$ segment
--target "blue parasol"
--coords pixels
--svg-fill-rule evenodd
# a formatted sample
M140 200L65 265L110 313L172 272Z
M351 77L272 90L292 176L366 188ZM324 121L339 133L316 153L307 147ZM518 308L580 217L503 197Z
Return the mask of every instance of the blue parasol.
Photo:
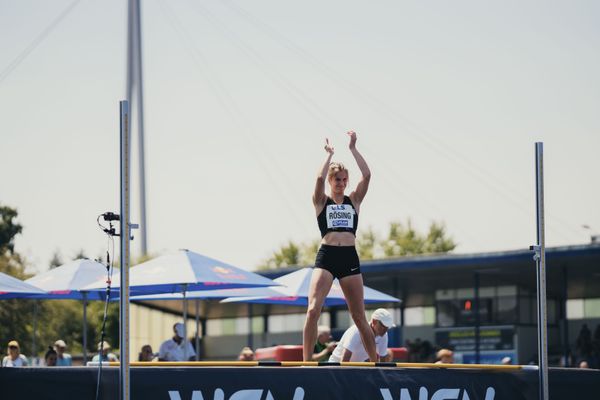
M306 306L308 303L308 296L313 268L303 268L275 279L275 281L284 286L269 288L268 293L261 288L249 289L248 292L253 292L246 297L230 297L221 302L238 302ZM394 297L378 291L374 289L364 286L364 303L373 303L400 302L400 300ZM338 280L334 279L332 286L325 300L324 305L329 306L345 305L346 303L344 295ZM274 296L272 292L276 293Z
M155 293L186 293L190 291L226 289L249 287L258 287L278 285L276 282L257 274L231 265L215 259L187 250L180 250L174 253L161 256L135 266L130 269L130 292L132 296ZM86 287L87 290L99 291L103 290L103 282L99 281ZM117 278L113 283L113 287L117 292L120 286Z
M95 261L87 259L78 259L68 263L49 270L30 278L26 282L44 289L45 293L40 295L32 295L26 297L37 299L50 299L54 300L67 299L83 300L83 352L84 360L87 361L87 315L86 313L88 300L103 300L107 297L105 291L107 276L107 269L105 265ZM91 291L83 288L99 280L103 281L104 287L103 291ZM113 272L113 276L119 277L119 271L115 268Z
M273 280L281 286L230 289L218 290L190 291L185 294L186 299L224 299L223 302L237 302L306 306L313 268L303 268ZM399 299L365 286L364 291L364 303L376 303L399 302ZM344 295L337 279L335 279L331 289L325 300L325 306L346 305ZM139 296L133 296L131 300L182 300L184 296L180 293L170 293Z
M186 292L201 290L205 291L223 289L272 286L278 283L259 275L206 256L187 250L180 250L174 253L163 255L133 267L129 270L129 279L130 293L132 297L138 295L156 293L181 293L181 299L186 303L187 299ZM183 312L184 337L187 337L187 307L185 304ZM102 290L102 284L99 282L86 287L91 290ZM120 286L117 279L112 286L118 291Z
M0 299L5 299L22 297L26 297L30 295L37 294L45 294L44 290L26 282L20 280L4 273L0 272Z

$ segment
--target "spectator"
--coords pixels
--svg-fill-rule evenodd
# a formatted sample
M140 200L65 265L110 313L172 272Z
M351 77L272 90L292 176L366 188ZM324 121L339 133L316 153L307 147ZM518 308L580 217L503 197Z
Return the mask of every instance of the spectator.
M586 358L591 355L592 347L592 337L590 329L587 326L587 324L583 324L580 331L576 341L576 345L579 357Z
M147 362L153 361L153 360L156 356L153 352L152 348L149 344L145 344L147 345L142 346L141 350L138 356L138 361L142 361Z
M432 345L428 340L424 340L421 344L420 353L420 358L421 362L431 362L433 357L432 356L434 352L434 349Z
M501 364L504 365L512 365L512 361L511 357L507 357L509 356L505 357L501 360Z
M250 347L244 347L241 351L238 357L239 362L240 361L254 361L255 359L255 355L253 351Z
M15 340L13 340L8 343L8 355L3 358L2 365L4 367L21 367L28 366L28 361L26 357L20 353L20 348L18 342Z
M442 349L437 352L436 357L436 364L454 364L453 353L451 350L447 349Z
M48 346L48 350L45 354L44 358L45 362L45 366L50 367L58 366L57 365L57 353L52 346Z
M181 323L177 323L173 325L174 336L172 338L165 341L160 346L158 355L159 361L194 361L196 353L190 342L184 339L183 324Z
M362 342L359 332L355 324L344 333L340 341L328 360L332 362L349 361L364 361L370 359ZM387 356L388 335L387 334L388 329L394 326L392 315L386 309L380 308L373 312L369 326L373 332L375 339L375 345L378 358Z
M65 352L67 346L65 342L63 340L59 339L54 344L54 350L56 351L57 355L57 361L56 365L59 366L72 366L72 358L70 354L66 353Z
M318 332L317 341L314 347L312 358L312 361L327 361L335 348L337 344L332 340L331 332L329 327L324 325L318 326Z
M572 351L568 351L566 356L564 355L561 356L560 361L560 366L563 367L570 367L574 366L573 356L571 352Z
M108 351L111 350L111 345L107 342L105 341L103 342L98 343L98 354L97 354L93 357L92 362L100 362L100 361L104 362L108 361L109 362L114 362L119 361L116 355ZM102 354L102 358L100 360L100 354Z
M586 360L582 360L579 364L579 368L584 369L588 369L590 368L588 362Z
M407 339L405 342L405 346L409 352L408 357L408 362L433 362L435 357L434 349L431 343L427 340L422 341L420 338L416 338L414 343Z

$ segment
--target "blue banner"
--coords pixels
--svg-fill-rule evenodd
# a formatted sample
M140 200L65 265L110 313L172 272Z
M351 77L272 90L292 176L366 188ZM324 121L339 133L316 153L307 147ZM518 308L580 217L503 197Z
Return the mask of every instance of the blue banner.
M131 367L131 399L150 400L154 399L177 400L301 400L324 399L411 400L537 400L537 370L508 371L464 369L437 369L319 367ZM94 399L96 391L97 369L93 368L0 368L1 399ZM600 392L600 370L551 369L549 374L550 396L553 400L588 399L596 398ZM102 373L100 399L117 399L119 394L118 381L118 367L104 367Z

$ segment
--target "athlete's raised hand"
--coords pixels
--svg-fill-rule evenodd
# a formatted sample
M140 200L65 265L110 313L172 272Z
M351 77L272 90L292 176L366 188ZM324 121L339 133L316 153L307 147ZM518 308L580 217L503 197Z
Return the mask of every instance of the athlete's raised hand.
M325 151L331 155L335 154L334 153L334 149L333 145L329 142L328 138L326 138L326 143L324 147Z
M357 137L356 132L352 131L348 131L347 134L350 138L349 148L350 150L354 150L356 146Z

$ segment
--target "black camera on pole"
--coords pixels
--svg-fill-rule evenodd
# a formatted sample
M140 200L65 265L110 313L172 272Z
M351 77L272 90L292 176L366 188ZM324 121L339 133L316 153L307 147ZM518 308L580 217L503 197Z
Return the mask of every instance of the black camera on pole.
M103 219L106 221L120 221L120 216L117 214L110 212L106 212L102 214Z

